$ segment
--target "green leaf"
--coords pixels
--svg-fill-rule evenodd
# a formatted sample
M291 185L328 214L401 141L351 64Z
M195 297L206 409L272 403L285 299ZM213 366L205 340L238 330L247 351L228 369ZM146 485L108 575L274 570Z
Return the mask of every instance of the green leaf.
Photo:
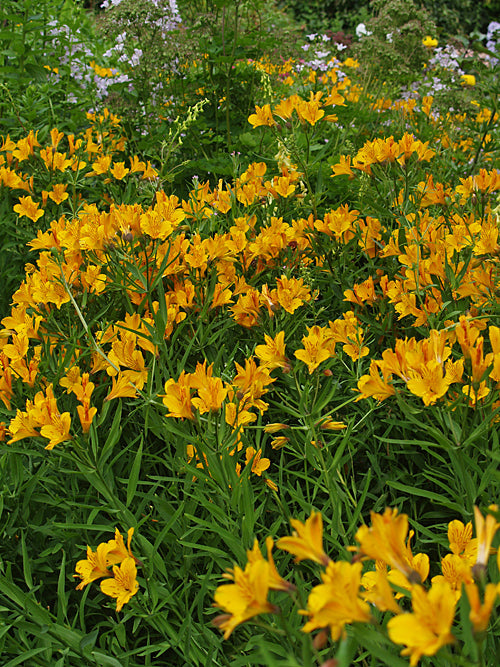
M129 474L129 478L127 486L127 495L126 506L130 507L132 501L135 495L140 474L143 448L143 439L141 438L140 444L134 458L134 462L131 469Z

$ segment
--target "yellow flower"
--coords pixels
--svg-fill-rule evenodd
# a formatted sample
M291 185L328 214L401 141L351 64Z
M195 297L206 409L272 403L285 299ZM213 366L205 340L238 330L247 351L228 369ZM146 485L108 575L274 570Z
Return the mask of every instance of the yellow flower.
M271 613L276 611L276 607L267 601L267 596L270 585L269 568L268 562L263 559L259 559L253 562L248 562L244 571L236 565L229 575L235 583L219 586L214 594L215 605L228 612L215 618L212 623L224 631L224 639L228 638L236 626L262 613Z
M280 449L286 445L289 441L289 438L288 438L284 436L278 436L272 440L270 444L271 444L272 449L276 450Z
M482 570L486 567L490 552L491 544L495 534L500 525L490 513L484 519L478 507L474 505L474 515L478 544L476 561L473 570L474 575L480 574ZM499 508L495 505L492 505L488 508L496 512Z
M130 546L132 537L134 533L134 529L132 526L127 532L127 546L125 546L122 534L116 527L115 532L115 538L107 542L110 547L110 551L107 554L108 564L113 565L121 563L124 560L129 557L133 558L136 563L137 559L132 554Z
M472 522L468 522L465 526L460 520L453 520L448 525L448 537L450 550L453 554L458 556L465 561L469 565L473 565L477 556L477 548L478 542L477 538L472 538Z
M58 205L67 199L68 199L69 195L66 191L67 185L63 184L55 184L52 190L48 192L48 196Z
M272 555L273 544L273 540L270 536L266 538L266 546L269 569L268 573L269 579L269 589L277 591L283 591L287 592L295 590L295 586L281 577L278 572ZM260 550L257 539L255 539L252 550L247 550L247 554L248 562L265 561Z
M20 197L19 200L20 203L14 206L13 209L16 212L21 216L25 216L35 222L44 215L44 210L39 208L39 203L33 201L31 196L24 197Z
M410 667L415 666L423 655L430 656L435 654L441 647L454 641L454 637L450 632L455 612L455 601L453 591L447 582L440 581L433 584L428 592L420 586L415 586L412 593L412 602L413 612L401 614L391 619L388 623L387 628L391 641L398 644L404 644L408 647L401 651L401 655L410 655Z
M319 628L329 627L333 641L338 640L342 635L345 625L354 622L369 622L371 618L369 604L360 597L362 563L329 562L326 571L322 576L323 584L314 587L309 596L307 610L299 612L310 617L302 631L307 633Z
M407 386L410 392L421 398L426 406L433 404L446 393L450 385L442 366L438 361L431 359L425 365L423 364L417 369L410 371L410 378L407 382Z
M308 328L308 335L302 338L304 349L297 350L294 354L297 358L308 366L308 370L310 374L325 360L331 358L334 354L335 343L331 339L329 332L326 328L315 325Z
M461 596L463 584L472 584L473 580L470 566L459 555L453 554L447 554L441 561L441 565L442 575L438 575L432 578L432 583L439 581L446 580L450 585L455 595L455 600L457 603Z
M311 516L303 523L295 519L291 519L292 526L295 530L293 535L281 538L277 541L276 546L281 549L285 550L296 556L295 562L300 562L301 560L310 559L322 565L326 565L330 562L330 558L326 554L323 549L323 525L321 513L312 511Z
M258 476L261 476L263 472L269 468L270 464L270 460L267 458L261 458L262 454L262 450L260 448L257 452L254 447L247 447L245 452L246 460L246 465L251 464L251 471Z
M387 566L379 560L376 564L376 570L367 572L363 576L361 581L362 585L365 590L361 592L361 596L365 601L373 604L382 612L389 610L397 614L401 613L401 610L395 599L394 593L390 585L387 574Z
M391 375L390 373L383 377L380 376L379 365L376 360L371 359L369 374L361 377L358 382L358 389L360 396L355 400L360 400L371 396L377 400L381 401L395 394L395 390L392 384L389 383Z
M116 612L118 612L122 609L123 605L129 602L131 597L138 593L139 585L136 579L137 574L137 570L134 558L128 557L122 561L121 566L113 565L113 578L104 579L101 583L100 588L103 593L117 600Z
M319 108L319 102L316 100L312 100L308 101L302 101L298 106L296 110L298 114L301 121L307 121L310 125L314 126L318 120L320 120L325 114L324 110Z
M281 276L281 278L277 280L277 288L276 293L278 302L288 313L293 314L297 308L303 305L304 302L309 302L311 298L309 287L303 285L303 279L288 278L285 276Z
M165 383L165 393L161 399L169 411L166 416L184 419L185 418L193 420L194 416L192 411L190 389L191 391L191 380L189 375L183 370L177 382L171 378Z
M461 85L464 86L468 86L472 87L476 85L476 80L474 75L466 74L465 74L461 76Z
M264 428L264 432L267 433L274 433L281 430L285 430L289 428L289 425L282 423L269 423L271 424L267 424Z
M409 561L409 545L405 543L406 536L408 532L408 517L404 514L399 514L397 509L386 508L383 515L371 512L371 527L361 526L355 536L360 545L359 550L360 554L369 558L382 561L392 568L400 571L405 576L409 583L420 583L421 579L420 575L412 566Z
M77 590L82 590L88 584L102 577L109 577L110 573L108 569L108 555L112 547L108 543L100 543L94 553L88 545L87 550L87 559L78 561L76 565L76 573L73 577L79 577L82 581L77 585Z
M289 364L285 354L286 345L284 341L284 331L280 331L273 340L270 335L264 334L265 341L265 345L259 345L256 347L254 352L260 362L260 367L266 367L271 370L277 368L287 368Z
M272 126L276 124L273 118L271 109L269 104L266 104L261 107L255 105L256 113L252 114L248 117L248 121L254 128L260 126Z
M192 405L202 414L209 412L215 412L220 410L228 392L228 387L224 387L224 384L221 378L207 376L204 384L198 388L198 397L194 397L191 401Z
M42 426L40 432L41 436L49 439L49 443L45 447L45 449L49 450L53 449L56 445L71 439L70 431L71 423L71 417L69 412L65 412L61 414L57 413L51 415L51 422Z
M113 175L116 180L121 180L128 174L130 170L126 168L124 162L113 162L113 166L110 170L111 174Z
M474 583L468 583L465 587L470 606L470 611L469 618L472 624L475 633L481 633L487 630L493 606L499 593L497 585L492 583L488 583L485 588L484 595L484 600L482 604L480 600L478 586Z
M433 49L438 46L438 40L430 36L426 36L422 41L422 43L426 48Z

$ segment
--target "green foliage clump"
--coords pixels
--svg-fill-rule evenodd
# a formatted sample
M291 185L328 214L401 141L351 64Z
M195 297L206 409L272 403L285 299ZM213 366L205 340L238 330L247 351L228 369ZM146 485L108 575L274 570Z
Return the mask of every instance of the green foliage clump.
M422 42L425 36L435 34L436 29L434 23L425 9L419 8L410 0L373 0L371 6L377 15L366 23L367 32L353 49L354 54L359 58L365 70L377 78L389 81L408 81L421 71L428 56L428 52Z
M451 2L447 0L424 0L424 7L430 12L440 31L446 35L469 34L474 31L485 32L489 23L492 21L497 20L500 15L500 0L483 0L483 2L477 2L477 0L452 0Z

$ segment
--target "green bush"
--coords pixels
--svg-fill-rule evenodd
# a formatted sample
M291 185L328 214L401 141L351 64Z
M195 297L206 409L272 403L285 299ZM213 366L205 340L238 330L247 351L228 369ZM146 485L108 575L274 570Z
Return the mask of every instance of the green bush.
M366 22L372 13L371 0L315 0L306 3L301 0L286 0L283 4L294 16L299 22L303 23L308 30L315 31L329 29L341 29L347 32L354 32L357 25L362 22ZM419 5L428 11L441 33L445 35L469 34L474 31L485 32L489 23L499 18L500 14L500 0L486 0L479 2L472 0L421 0Z
M359 43L353 47L353 52L370 74L384 81L409 81L422 70L424 64L428 57L428 51L422 42L425 36L435 34L435 25L425 9L419 8L410 0L373 0L371 6L377 15L366 23L366 34L361 37Z

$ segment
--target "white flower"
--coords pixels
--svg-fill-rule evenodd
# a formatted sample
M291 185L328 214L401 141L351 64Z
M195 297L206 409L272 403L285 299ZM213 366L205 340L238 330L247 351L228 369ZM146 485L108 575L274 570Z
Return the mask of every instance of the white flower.
M367 30L366 26L364 23L360 23L356 28L356 34L359 39L363 36L368 36L372 34L372 32Z

